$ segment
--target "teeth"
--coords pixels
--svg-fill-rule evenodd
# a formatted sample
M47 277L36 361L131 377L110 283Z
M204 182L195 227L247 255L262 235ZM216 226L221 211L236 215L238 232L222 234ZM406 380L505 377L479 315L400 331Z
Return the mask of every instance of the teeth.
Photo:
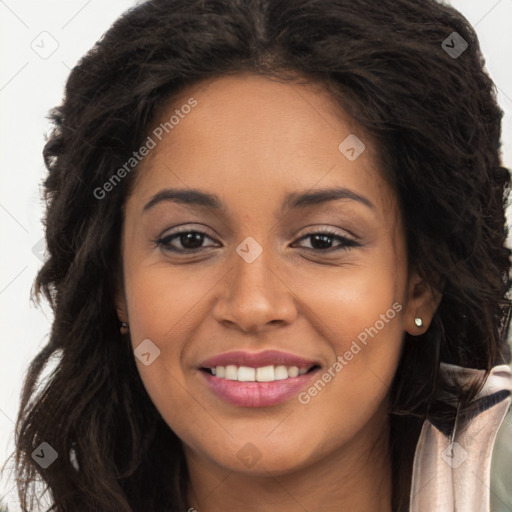
M299 371L298 367L294 366L292 367L290 367L288 371L289 377L296 377L299 375Z
M283 365L278 365L280 366L275 366L274 371L274 379L277 380L282 380L288 378L289 374L287 367Z
M225 369L225 378L229 380L238 380L238 367L235 365L227 365Z
M246 367L242 366L238 368L238 374L237 372L238 381L242 381L246 382L251 381L255 381L256 371L254 368Z
M303 368L299 369L297 366L271 365L256 368L243 366L231 365L225 366L218 366L210 369L213 375L219 378L224 378L230 380L237 380L241 382L269 382L291 378L306 374L309 368Z
M275 381L274 377L275 373L274 370L274 366L270 366L260 367L256 369L256 380L259 382L266 382Z

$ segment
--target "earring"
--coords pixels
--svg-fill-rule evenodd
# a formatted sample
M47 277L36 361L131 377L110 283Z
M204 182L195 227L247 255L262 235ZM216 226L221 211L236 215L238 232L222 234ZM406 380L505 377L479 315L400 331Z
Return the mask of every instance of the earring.
M414 321L416 326L420 328L423 327L423 322L421 318L420 317L416 317Z
M123 322L121 324L120 330L121 334L127 334L129 331L129 327L127 323Z

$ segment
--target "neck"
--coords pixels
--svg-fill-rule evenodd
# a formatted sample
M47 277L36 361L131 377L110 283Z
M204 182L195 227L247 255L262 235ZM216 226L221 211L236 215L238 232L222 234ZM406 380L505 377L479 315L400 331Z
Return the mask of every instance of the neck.
M385 431L370 443L364 435L355 439L348 445L335 450L328 456L308 466L281 474L260 473L256 475L231 471L212 464L211 459L203 458L185 447L190 478L188 501L190 508L202 512L223 512L227 510L243 510L247 512L296 512L306 510L317 510L337 512L344 510L355 512L391 512L392 482L391 464L388 447L389 432Z

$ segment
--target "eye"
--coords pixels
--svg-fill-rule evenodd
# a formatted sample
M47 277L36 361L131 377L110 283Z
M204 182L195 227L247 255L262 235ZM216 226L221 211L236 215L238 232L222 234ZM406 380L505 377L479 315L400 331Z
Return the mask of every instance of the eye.
M356 247L361 245L359 243L352 239L328 229L326 229L304 235L295 243L297 243L303 240L311 239L310 246L305 248L314 250L317 252L332 252L340 250L346 250L351 247ZM333 247L333 240L337 240L340 242Z
M209 247L215 247L215 245L204 246L203 244L206 239L213 240L208 234L199 230L184 229L168 234L153 241L156 245L166 251L178 253L191 253L198 252L202 249ZM354 240L331 230L326 229L307 234L301 237L294 245L304 240L310 239L310 247L302 246L307 249L310 249L316 252L332 252L359 246L361 245ZM338 240L339 243L333 246L333 240Z
M184 252L195 252L205 247L202 244L206 239L214 240L208 235L202 231L187 229L189 230L181 230L161 237L153 241L157 246L167 251L186 253ZM177 248L176 244L180 244Z

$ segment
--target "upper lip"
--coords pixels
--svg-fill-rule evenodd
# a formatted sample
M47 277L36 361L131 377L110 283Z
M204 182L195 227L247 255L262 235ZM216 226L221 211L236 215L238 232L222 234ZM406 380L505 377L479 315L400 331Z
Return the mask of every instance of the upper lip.
M275 350L268 350L256 353L243 351L234 351L228 352L214 356L203 361L199 366L203 368L213 368L217 366L224 366L231 365L253 367L259 367L273 365L296 366L300 368L310 368L316 365L320 366L320 363L314 360L310 360L291 354Z

